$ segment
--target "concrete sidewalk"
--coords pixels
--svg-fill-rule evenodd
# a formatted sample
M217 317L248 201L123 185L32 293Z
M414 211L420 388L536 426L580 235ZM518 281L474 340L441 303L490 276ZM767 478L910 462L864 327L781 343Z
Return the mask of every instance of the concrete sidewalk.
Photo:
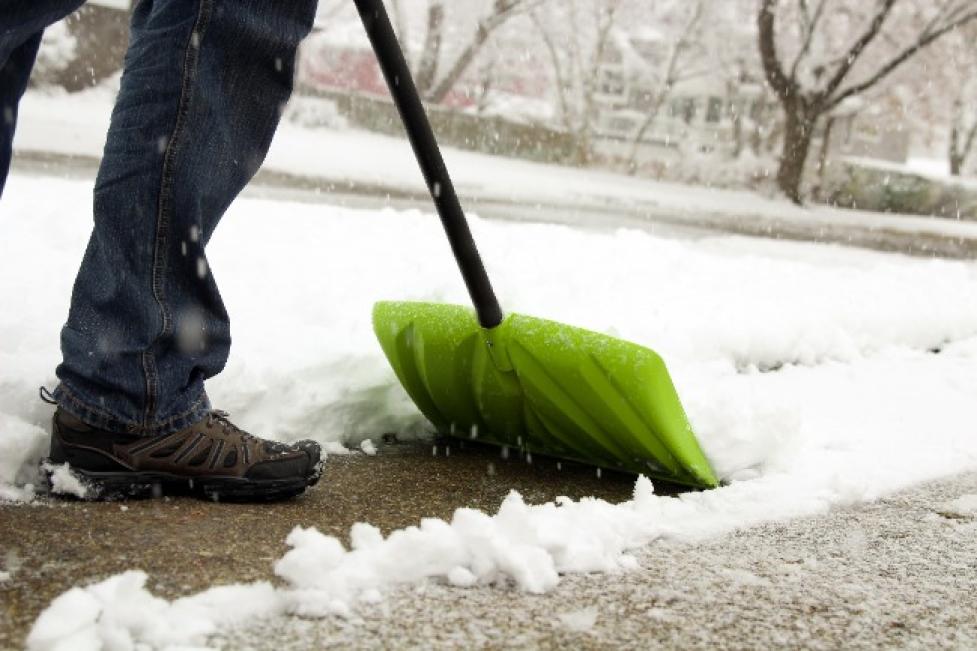
M823 516L761 526L695 545L659 543L639 552L640 570L617 576L570 576L551 594L531 597L507 587L464 590L431 583L392 591L381 605L364 608L353 620L281 620L258 635L252 630L215 642L226 648L283 649L342 648L799 648L973 648L977 643L977 520L941 515L943 505L962 494L977 492L977 473L930 484L874 503L836 510ZM170 599L221 583L273 579L271 564L286 551L284 538L295 525L312 526L344 538L353 522L368 521L387 531L417 523L422 516L449 517L455 508L469 506L494 511L510 488L520 490L529 502L594 495L618 502L630 498L632 478L606 473L598 480L592 468L573 466L558 471L553 462L504 460L491 448L439 450L436 457L428 444L385 445L378 456L330 456L324 483L300 499L277 505L227 505L185 499L99 504L45 499L33 505L0 505L0 564L12 577L0 585L0 648L20 648L33 620L54 597L69 588L136 567L149 572L152 591Z

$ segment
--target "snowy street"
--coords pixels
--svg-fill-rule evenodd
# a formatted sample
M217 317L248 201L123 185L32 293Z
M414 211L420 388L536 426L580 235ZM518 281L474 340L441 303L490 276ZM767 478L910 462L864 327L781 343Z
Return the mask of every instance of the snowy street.
M505 158L446 147L443 152L455 183L467 209L488 218L562 223L576 226L626 227L659 232L667 227L806 241L832 242L917 255L977 259L977 222L840 209L814 204L801 208L779 199L763 197L753 192L725 190L656 181L603 172ZM280 127L251 194L264 197L318 201L323 192L339 204L375 208L378 198L390 199L396 205L429 211L430 202L409 147L404 139L348 128L306 128L286 120ZM115 90L111 83L68 96L28 91L23 102L24 119L17 132L15 167L29 173L72 174L84 179L93 175L101 154Z

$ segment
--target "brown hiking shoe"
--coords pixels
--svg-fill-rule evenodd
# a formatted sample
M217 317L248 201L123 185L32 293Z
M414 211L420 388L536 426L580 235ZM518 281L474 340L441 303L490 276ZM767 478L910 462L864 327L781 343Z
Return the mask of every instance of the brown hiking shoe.
M232 424L224 412L213 411L202 421L172 434L148 438L97 430L58 408L53 419L50 457L43 466L47 469L67 462L71 472L87 488L86 499L119 499L191 493L215 500L256 501L281 499L298 495L318 481L322 471L321 448L315 441L303 441L288 445L264 440L249 434Z

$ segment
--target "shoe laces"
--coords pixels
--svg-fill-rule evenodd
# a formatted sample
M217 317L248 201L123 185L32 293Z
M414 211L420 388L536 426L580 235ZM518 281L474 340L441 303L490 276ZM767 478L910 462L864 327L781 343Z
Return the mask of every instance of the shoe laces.
M290 451L290 446L278 442L266 440L251 434L242 429L229 420L230 415L228 412L220 410L211 410L208 416L208 423L212 425L215 424L219 425L225 432L238 434L241 438L242 443L245 444L252 442L263 447L268 454L275 454L279 455L284 454Z
M257 438L255 436L243 430L230 421L228 412L221 410L211 410L208 415L208 425L219 425L225 433L237 433L245 443Z

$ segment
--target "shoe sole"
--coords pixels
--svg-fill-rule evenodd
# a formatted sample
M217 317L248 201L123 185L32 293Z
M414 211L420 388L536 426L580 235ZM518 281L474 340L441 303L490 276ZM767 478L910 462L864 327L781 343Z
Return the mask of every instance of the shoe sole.
M213 501L240 502L266 502L283 500L297 496L318 482L322 472L315 473L311 477L282 480L254 480L231 477L217 477L189 478L165 473L147 472L91 472L69 466L69 471L86 489L83 496L70 495L86 501L111 501L158 498L165 496L192 496ZM51 490L53 467L48 461L42 464L42 473L51 494L58 494Z

